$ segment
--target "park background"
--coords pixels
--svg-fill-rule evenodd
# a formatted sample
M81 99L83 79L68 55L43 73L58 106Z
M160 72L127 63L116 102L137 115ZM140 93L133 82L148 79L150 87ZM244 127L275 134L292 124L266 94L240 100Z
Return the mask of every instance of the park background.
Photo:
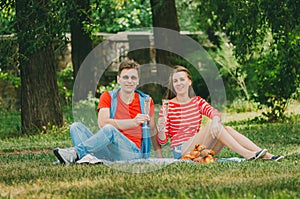
M300 172L299 165L299 130L300 48L299 1L282 1L256 0L252 1L224 0L217 1L187 0L180 1L170 0L97 0L70 1L54 0L47 1L33 0L5 0L0 2L0 111L0 169L1 198L92 198L96 197L165 198L298 198ZM81 64L90 51L96 46L112 36L125 32L126 38L113 42L121 45L112 47L116 49L118 56L100 80L90 79L99 83L95 96L86 96L81 105L95 107L98 97L103 91L117 87L113 77L116 72L116 66L122 59L133 58L142 64L151 62L168 65L182 64L193 70L193 67L184 60L169 52L153 49L130 51L130 47L139 37L155 43L155 34L149 34L148 27L160 27L177 31L194 39L209 53L219 70L226 89L227 102L222 111L225 117L224 123L233 126L260 145L286 157L282 162L255 162L203 165L179 163L173 164L154 172L139 175L123 172L101 165L90 166L80 165L69 167L50 165L55 159L50 150L57 146L64 147L72 146L68 132L69 126L73 121L72 112L72 96L74 82ZM193 71L194 91L210 102L210 97L203 79ZM164 96L164 87L159 85L146 85L142 90L151 94L158 106ZM219 157L232 157L237 155L225 149ZM170 42L167 35L158 35L165 38L166 45ZM155 70L150 69L155 77Z

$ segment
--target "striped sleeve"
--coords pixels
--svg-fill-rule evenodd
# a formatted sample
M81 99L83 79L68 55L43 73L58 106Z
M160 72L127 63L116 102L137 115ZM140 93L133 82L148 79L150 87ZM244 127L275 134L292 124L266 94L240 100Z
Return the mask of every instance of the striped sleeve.
M217 116L221 118L221 115L218 110L214 108L207 102L202 98L198 96L196 97L198 98L196 98L201 115L202 114L210 118L211 119L215 116Z

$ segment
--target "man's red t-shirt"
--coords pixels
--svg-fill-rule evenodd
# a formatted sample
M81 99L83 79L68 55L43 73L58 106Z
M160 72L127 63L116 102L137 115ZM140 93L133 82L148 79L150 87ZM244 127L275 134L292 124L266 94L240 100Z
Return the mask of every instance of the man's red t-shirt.
M127 104L122 101L120 97L119 93L117 93L117 105L115 114L113 119L131 119L135 118L137 114L141 113L140 103L139 98L139 96L137 92L135 92L134 98L130 104ZM141 148L142 132L142 125L138 125L140 126L124 129L120 129L118 128L119 131L125 135L128 139L132 141L140 148ZM109 93L110 92L104 92L100 97L100 98L97 110L99 111L102 108L110 108L111 104L111 97ZM150 115L151 117L154 113L154 104L152 100L151 99L150 106Z

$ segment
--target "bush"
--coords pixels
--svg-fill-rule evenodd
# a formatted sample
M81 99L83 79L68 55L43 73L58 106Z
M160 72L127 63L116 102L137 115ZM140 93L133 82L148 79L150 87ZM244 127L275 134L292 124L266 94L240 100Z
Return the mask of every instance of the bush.
M243 98L237 98L231 103L230 104L226 109L227 112L234 112L238 113L245 112L250 112L257 111L259 108L259 103L255 102L252 100L250 101Z
M67 105L68 105L71 103L72 97L72 89L74 81L73 76L73 69L72 65L68 65L66 68L61 71L60 70L57 74L57 80L59 89L59 93L61 98L61 101Z

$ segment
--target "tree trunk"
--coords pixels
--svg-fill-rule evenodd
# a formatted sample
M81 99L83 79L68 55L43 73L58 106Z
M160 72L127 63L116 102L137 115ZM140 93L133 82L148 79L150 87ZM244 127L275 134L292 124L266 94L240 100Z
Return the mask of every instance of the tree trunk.
M71 27L71 41L73 72L73 76L74 80L75 80L81 65L84 60L88 54L92 51L93 47L93 44L91 39L88 33L84 30L83 23L84 22L88 21L88 17L87 14L86 14L90 6L90 4L89 0L74 0L76 6L76 10L73 10L74 20L72 20L70 25ZM77 101L81 99L84 99L89 92L83 85L81 88L75 88L75 90L80 90L82 93L82 97L73 100ZM92 78L87 80L90 81L96 82L95 77L96 76L92 77L89 78ZM92 67L88 69L92 70ZM91 74L93 74L92 71Z
M63 123L63 116L59 98L56 71L54 53L52 45L52 38L49 38L47 22L47 7L47 1L38 1L36 0L28 2L27 0L17 0L16 3L17 29L19 48L19 55L21 78L21 109L22 131L24 133L34 130L45 130L45 128L51 128L52 125L56 125L61 126ZM25 20L23 19L31 18L31 20Z
M175 0L151 0L150 3L151 3L152 17L153 27L163 28L170 29L176 31L180 31L175 3ZM169 66L175 64L173 60L173 54L169 52L162 50L160 50L156 49L156 59L157 63L164 64ZM157 43L162 43L163 41L163 45L168 46L170 42L177 42L173 40L175 38L170 38L168 34L164 34L160 31L155 31L154 29L154 42Z
M54 56L53 51L51 47L46 48L42 49L33 56L29 58L28 62L23 64L21 67L21 91L22 95L21 104L22 110L21 114L22 122L22 127L26 132L26 130L35 129L35 128L43 131L44 127L49 128L53 125L61 126L63 122L63 118L62 111L59 99L57 80L55 67L54 62Z
M178 44L178 47L180 47L179 38L173 36L171 37L164 31L160 31L159 27L172 30L179 32L180 31L175 3L175 0L150 0L151 6L153 27L159 29L154 29L154 41L155 45L158 44L167 48L172 42L174 45L174 42ZM176 61L178 56L168 51L159 49L155 49L156 59L156 63L168 66L173 66L177 64ZM169 74L170 71L168 67L159 67L157 71L157 78L162 79L160 80L166 79L166 74ZM167 84L167 80L165 85L161 85L155 93L161 95L166 92ZM164 95L159 97L164 98ZM176 49L174 49L176 53Z
M88 10L90 6L90 4L88 0L75 0L75 4L78 6L76 10L74 10L75 16L74 15L74 20L72 20L70 25L71 27L71 38L72 56L72 60L74 72L74 79L75 79L81 64L85 58L91 51L93 47L92 41L88 33L84 30L83 23L84 21L88 21L88 17L86 13Z

